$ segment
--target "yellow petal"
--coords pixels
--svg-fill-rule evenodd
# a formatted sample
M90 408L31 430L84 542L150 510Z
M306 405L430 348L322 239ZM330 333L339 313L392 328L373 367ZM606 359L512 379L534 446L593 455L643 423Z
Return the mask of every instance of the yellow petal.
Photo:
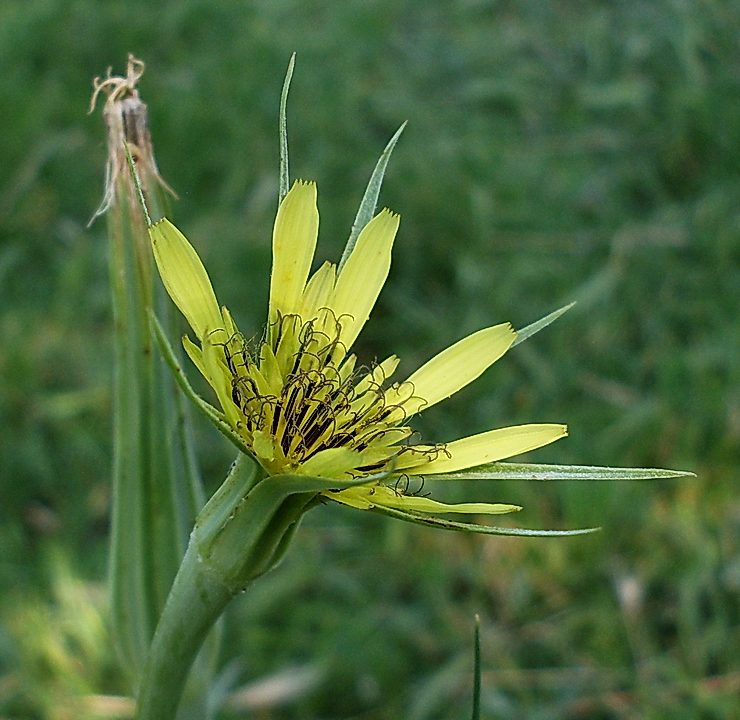
M522 510L521 506L498 503L494 504L486 503L467 503L449 504L436 501L429 498L412 496L402 496L396 496L389 502L385 501L379 504L397 509L418 512L441 514L448 513L481 514L504 514Z
M281 203L276 217L273 234L273 256L270 293L270 308L269 321L274 322L278 313L284 315L299 312L300 302L313 259L318 233L319 216L316 202L317 192L315 183L297 181Z
M354 372L357 360L356 355L352 354L348 356L346 356L339 368L338 375L340 384L347 382Z
M324 307L328 307L329 300L334 289L336 269L335 265L326 261L314 274L307 284L302 296L300 312L302 318L306 321L316 317L318 310Z
M494 462L518 455L551 443L567 435L567 426L556 424L531 424L497 429L465 438L446 444L444 450L438 458L425 465L414 467L410 474L423 475L454 472L490 462Z
M266 382L270 389L270 393L277 396L281 391L283 384L283 379L278 362L272 349L267 343L263 343L261 350L260 365L259 369Z
M208 377L207 371L203 363L201 348L194 344L186 334L182 339L182 343L185 350L190 359L196 366L207 381Z
M222 347L216 347L210 342L208 336L204 341L203 350L194 344L187 336L183 336L182 343L187 354L206 380L210 384L217 396L225 417L234 430L238 433L240 420L239 411L233 400L231 393L230 373L222 361Z
M223 348L213 340L210 334L203 339L201 358L204 375L216 393L225 416L234 429L237 429L239 420L239 412L232 398L232 375L224 361L223 354Z
M234 322L232 317L228 309L224 306L222 306L221 311L223 322L223 326L226 331L227 337L231 338L239 334L238 328Z
M391 388L386 394L388 405L403 402L403 408L407 416L426 408L450 396L477 378L509 349L516 337L516 333L508 322L478 331L457 342L431 359L397 388ZM413 397L405 399L413 389Z
M300 465L296 472L300 474L332 478L337 478L356 467L361 461L361 454L349 448L330 448L317 453Z
M508 504L474 503L447 504L423 497L404 495L390 487L381 485L352 488L328 495L332 499L360 509L369 509L380 506L415 512L442 514L449 513L480 514L504 514L521 510L520 506Z
M399 216L388 210L384 210L369 222L361 232L354 248L337 280L335 290L331 302L331 306L342 325L341 339L347 349L352 345L367 320L387 277L391 261L391 251L400 220Z
M396 472L401 473L413 468L430 463L432 460L429 458L447 457L445 453L446 445L442 444L438 445L427 445L417 444L415 445L409 445L404 448L404 452L400 453L397 459L395 467ZM417 474L414 470L406 474L414 475Z
M397 455L402 448L396 445L410 437L414 431L409 427L400 427L388 428L372 426L362 432L358 433L356 442L361 443L371 448L376 447L388 448L387 456L389 460L393 455Z
M214 330L224 326L217 301L207 273L196 251L180 231L166 217L152 226L149 231L156 263L165 288L174 302L186 318L196 334L201 341L207 330Z
M282 377L287 377L293 370L300 346L300 331L301 327L299 318L295 316L291 316L283 319L280 323L280 329L282 334L278 342L275 354ZM277 331L276 324L270 330Z
M263 461L269 462L275 459L276 447L274 439L266 431L258 430L254 432L253 437L252 446L256 456Z
M358 488L351 488L338 492L330 492L322 493L324 496L335 501L357 509L366 510L372 509L375 506L369 501L365 495L357 492Z

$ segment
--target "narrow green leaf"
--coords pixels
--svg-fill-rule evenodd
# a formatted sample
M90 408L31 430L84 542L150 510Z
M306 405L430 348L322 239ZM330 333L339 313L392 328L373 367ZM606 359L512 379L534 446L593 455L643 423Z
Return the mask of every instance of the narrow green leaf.
M523 480L546 481L612 481L616 480L627 481L664 479L695 476L693 472L647 468L623 468L588 466L536 464L523 464L498 462L481 466L460 472L427 476L431 480Z
M481 684L481 655L480 632L480 617L476 613L475 618L474 649L474 676L472 713L471 720L480 720L480 706Z
M514 347L543 329L556 320L576 304L574 301L567 305L551 313L546 316L522 329L517 331L517 337L511 347Z
M151 324L155 338L164 359L171 371L174 379L182 391L216 428L220 432L241 452L254 457L251 451L240 436L235 432L222 413L199 396L191 386L160 323L155 314L150 312Z
M338 267L339 274L350 255L362 230L373 217L386 169L394 148L408 121L405 121L399 128L390 140L380 157L372 173L352 227L351 232Z
M485 534L511 536L544 537L582 535L598 531L602 528L590 528L571 530L536 530L521 528L508 528L460 522L428 516L418 514L386 507L377 506L371 511L416 524L449 530Z
M144 354L137 351L144 345L139 298L132 290L136 279L132 229L127 221L126 210L119 203L108 216L110 246L110 274L115 324L114 346L115 354L114 395L114 438L113 489L111 544L109 556L109 585L113 639L131 681L135 685L144 662L156 619L151 598L148 568L143 539L146 535L145 438L141 430L142 407L147 403L146 372L139 372Z
M289 177L288 145L287 128L287 99L294 69L296 53L294 52L290 59L281 94L279 117L279 202L281 202L289 191L290 182Z

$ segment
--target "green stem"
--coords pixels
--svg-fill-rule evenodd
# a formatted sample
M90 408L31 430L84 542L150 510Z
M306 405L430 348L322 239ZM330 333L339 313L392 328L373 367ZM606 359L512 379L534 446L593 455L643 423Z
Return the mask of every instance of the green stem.
M141 720L163 720L174 718L192 663L207 635L234 595L233 589L226 586L202 560L198 552L196 543L191 541L174 583L152 643L139 694L137 718Z
M192 664L210 629L218 619L234 594L234 589L217 566L203 561L202 552L205 542L218 534L228 522L235 509L260 477L257 466L241 456L234 464L224 482L200 513L152 640L143 674L139 691L137 717L143 720L163 720L174 717Z
M280 560L301 517L313 500L315 493L290 492L292 488L280 489L281 482L265 481L264 473L251 458L241 455L234 464L226 480L199 515L186 552L170 592L151 644L139 691L137 719L142 720L169 720L175 717L190 669L206 637L233 597L243 591L251 581L271 568Z
M139 692L137 720L173 720L190 668L208 632L234 596L242 592L252 581L272 568L282 559L304 513L319 501L318 493L337 490L377 481L377 476L355 480L343 480L301 475L266 476L264 470L249 456L240 454L223 484L208 502L197 518L186 553L152 640Z

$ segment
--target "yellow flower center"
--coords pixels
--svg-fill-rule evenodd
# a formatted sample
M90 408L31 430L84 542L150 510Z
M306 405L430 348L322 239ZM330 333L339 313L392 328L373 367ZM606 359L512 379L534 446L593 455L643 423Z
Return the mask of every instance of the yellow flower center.
M408 419L403 404L414 396L410 387L397 402L389 402L382 385L396 366L395 359L372 368L355 368L355 355L348 355L340 339L343 324L329 309L321 309L316 318L306 322L298 314L280 315L270 326L256 353L252 351L242 335L234 334L221 343L212 338L213 345L221 345L231 382L231 399L238 412L237 429L270 473L326 471L324 462L330 462L336 476L362 476L382 471L400 454L418 454L420 463L432 460L441 452L438 446L419 448L399 444L412 436L412 429L402 424Z

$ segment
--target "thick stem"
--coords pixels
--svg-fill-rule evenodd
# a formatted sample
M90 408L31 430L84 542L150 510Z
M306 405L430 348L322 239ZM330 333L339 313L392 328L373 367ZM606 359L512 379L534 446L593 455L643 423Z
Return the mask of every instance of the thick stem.
M139 691L137 720L169 720L175 718L191 667L206 637L233 597L244 589L253 578L272 567L279 558L284 538L289 536L312 495L295 497L281 492L257 492L257 502L247 502L247 498L264 475L261 469L249 457L241 455L237 458L226 480L200 514L181 565L170 592L151 644Z
M200 558L196 543L192 539L174 583L152 642L139 693L137 713L138 720L167 720L174 718L192 663L208 633L233 597L234 591L227 587Z
M208 632L233 597L245 589L250 582L276 565L284 554L304 513L317 502L317 493L363 484L370 480L341 480L299 475L265 476L264 472L250 456L240 455L232 467L228 477L198 516L184 559L176 577L150 647L139 693L137 720L173 720L190 668Z
M139 690L137 718L141 720L167 720L174 718L191 667L203 642L233 596L241 589L228 581L217 565L203 560L202 549L229 524L234 512L262 475L256 464L245 456L238 456L225 481L201 512L189 540L188 547L172 586L150 646ZM238 556L243 550L237 546L231 549Z

